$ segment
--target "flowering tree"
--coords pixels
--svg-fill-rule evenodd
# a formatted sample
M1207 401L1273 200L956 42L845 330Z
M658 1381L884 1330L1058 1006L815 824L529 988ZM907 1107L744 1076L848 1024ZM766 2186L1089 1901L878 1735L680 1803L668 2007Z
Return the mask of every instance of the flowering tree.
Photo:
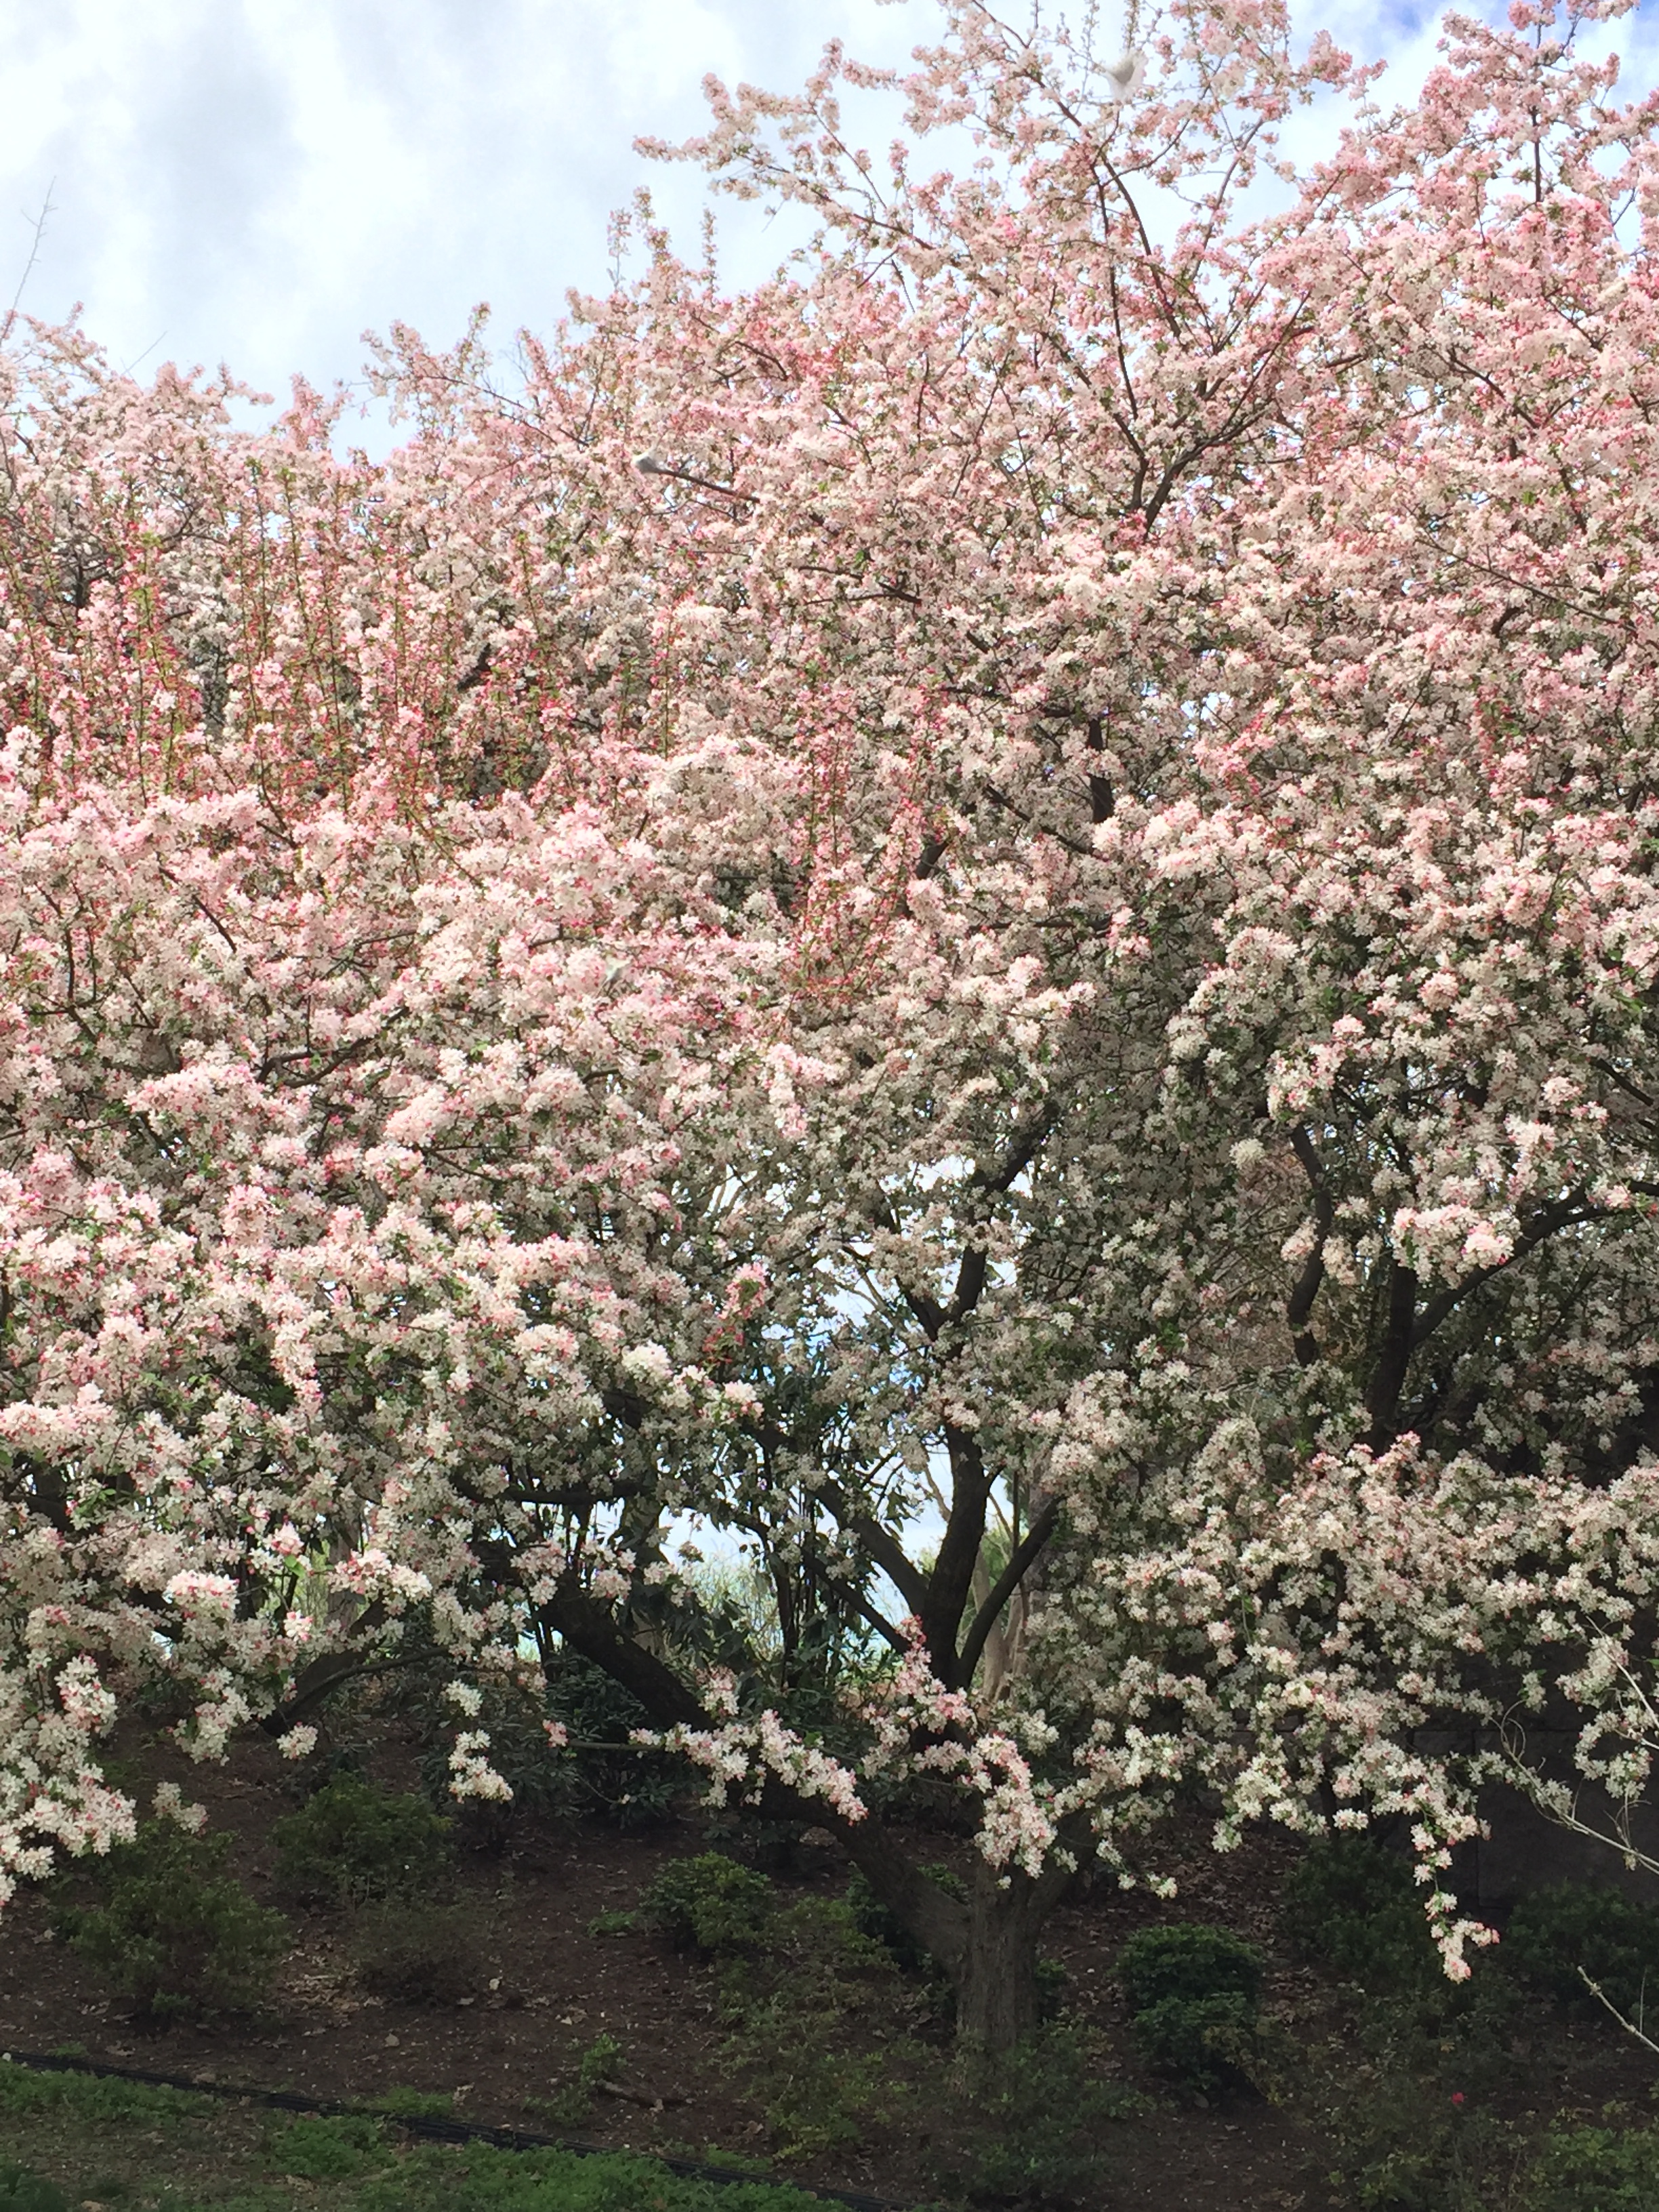
M1174 6L1120 59L960 0L902 86L912 139L882 169L847 142L835 53L799 100L715 90L702 159L720 186L804 203L823 234L796 269L734 300L648 228L644 278L579 311L503 396L474 337L443 357L401 332L381 365L415 431L383 467L331 458L328 411L307 392L269 438L233 435L217 391L114 380L73 339L44 333L9 401L4 526L9 755L4 1863L23 1872L121 1829L91 1749L118 1697L151 1671L191 1688L198 1749L258 1716L297 1753L329 1682L396 1655L416 1616L453 1663L457 1705L559 1640L611 1673L726 1799L826 1824L957 1984L963 2033L994 2047L1033 2023L1040 1923L1086 1857L1133 1871L1139 1832L1194 1782L1239 1826L1411 1814L1425 1874L1444 1865L1522 1712L1565 1694L1620 1793L1644 1781L1656 1480L1650 1035L1659 933L1653 870L1654 108L1623 108L1574 40L1609 9L1517 6L1504 31L1459 19L1417 106L1385 114L1325 40L1298 61L1272 6ZM709 1665L669 1534L690 1512L751 1546L776 1594L775 1648ZM964 1903L921 1873L904 1824L920 1790L975 1838L981 1874ZM1289 173L1274 130L1315 95L1354 102L1336 155ZM850 1623L889 1654L837 1707L812 1655ZM977 167L923 177L915 148L946 125L977 135ZM1464 1760L1416 1747L1452 1714L1500 1731ZM460 1729L457 1789L499 1791L483 1730ZM1429 1908L1454 1972L1472 1930L1433 1879Z

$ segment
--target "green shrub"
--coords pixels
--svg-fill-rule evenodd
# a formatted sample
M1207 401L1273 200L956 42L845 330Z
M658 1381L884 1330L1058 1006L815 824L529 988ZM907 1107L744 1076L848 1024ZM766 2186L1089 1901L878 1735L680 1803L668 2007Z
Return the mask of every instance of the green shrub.
M996 2062L976 2102L980 2135L968 2174L940 2177L976 2201L1021 2204L1097 2203L1101 2199L1104 2153L1099 2137L1102 2128L1133 2117L1144 2103L1126 2084L1101 2078L1091 2045L1082 2033L1068 2024L1043 2028Z
M1581 1966L1623 2014L1633 2016L1649 1996L1659 2010L1659 1912L1613 1888L1567 1882L1523 1898L1515 1909L1501 1950L1511 1970L1564 2002L1600 2009L1577 1972Z
M638 1933L641 1924L639 1913L625 1910L607 1910L599 1914L586 1923L586 1933L591 1937L600 1938L617 1936Z
M764 1942L775 1908L773 1887L766 1878L718 1854L704 1854L665 1866L641 1894L641 1907L648 1919L682 1947L712 1954L753 1949Z
M356 2179L388 2163L381 2130L376 2122L358 2115L325 2118L305 2115L272 2133L266 2153L272 2168L280 2173L313 2180Z
M860 1932L845 1903L815 1896L774 1907L763 1925L764 1949L731 1950L719 1984L720 2013L732 2032L724 2056L763 2103L771 2145L779 2157L823 2156L867 2139L872 2126L890 2123L908 2092L895 2065L891 2028L901 1993L896 1964L879 1943Z
M1492 2112L1453 2098L1421 2079L1387 2074L1351 2086L1340 2106L1328 2115L1323 2146L1337 2164L1328 2178L1355 2212L1487 2212L1512 2160L1511 2145L1503 2122ZM1496 2201L1510 2203L1506 2192Z
M299 1810L276 1821L271 1832L277 1849L278 1878L288 1893L307 1902L342 1903L378 1898L426 1896L447 1881L452 1867L451 1826L417 1796L391 1792L357 1777L342 1774L322 1788Z
M1652 2212L1659 2203L1659 2130L1648 2130L1617 2132L1592 2129L1553 2131L1542 2154L1529 2174L1522 2198L1528 2212Z
M600 2088L615 2077L624 2059L623 2047L617 2039L603 2032L579 2057L574 2074L551 2095L532 2101L536 2114L559 2130L575 2129L588 2118L593 2100Z
M477 1979L477 1942L462 1914L453 1908L428 1907L412 1912L405 1904L386 1899L361 1908L353 1918L347 1945L359 1983L372 1994L408 2005L451 2006L474 1991Z
M1287 1935L1302 1954L1324 1960L1346 1978L1375 1991L1409 1986L1441 1971L1428 1931L1420 1893L1408 1862L1363 1835L1340 1833L1313 1844L1286 1882L1282 1917Z
M63 2191L49 2180L21 2166L0 2163L0 2212L69 2212L68 2201Z
M1196 2090L1209 2091L1250 2078L1257 2051L1257 2008L1237 1992L1218 1992L1202 1997L1164 1999L1133 2015L1130 2027L1137 2049L1149 2067Z
M453 2095L440 2093L424 2092L405 2086L396 2086L367 2101L370 2110L395 2118L440 2119L453 2117L455 2106Z
M259 1905L222 1869L231 1840L227 1835L194 1836L170 1819L143 1824L133 1844L116 1848L94 1875L99 1900L89 1906L67 1906L57 1923L72 1948L133 2002L139 2016L155 2019L257 2005L267 1993L275 1966L290 1946L290 1931L280 1915Z
M1117 1961L1117 1977L1133 2015L1167 2000L1200 2000L1219 1995L1237 1995L1254 2008L1259 2002L1265 1961L1254 1946L1223 1929L1196 1924L1182 1923L1141 1929L1126 1942Z
M1130 2010L1132 2035L1148 2064L1195 2089L1206 2090L1249 2078L1260 2050L1259 2008L1264 1961L1255 1948L1224 1930L1192 1924L1141 1929L1127 1942L1119 1958L1116 1973Z
M0 2120L69 2118L88 2126L140 2126L149 2131L169 2132L213 2111L211 2100L195 2093L108 2077L68 2072L47 2072L0 2058Z

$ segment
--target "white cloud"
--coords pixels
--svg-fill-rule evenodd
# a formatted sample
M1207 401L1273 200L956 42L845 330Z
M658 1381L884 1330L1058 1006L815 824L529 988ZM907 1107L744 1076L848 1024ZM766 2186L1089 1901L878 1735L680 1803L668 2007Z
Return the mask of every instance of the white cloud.
M82 300L88 329L121 361L218 362L280 393L294 368L325 384L357 371L362 329L404 319L439 342L453 337L475 301L491 301L501 332L553 323L568 288L604 283L605 217L645 181L690 247L702 186L695 173L644 163L631 151L635 135L687 136L702 126L703 73L793 87L832 34L867 59L898 61L937 19L927 0L884 9L874 0L58 0L52 8L9 0L0 7L0 79L7 87L7 128L0 144L0 305L8 298L29 252L27 224L53 179L56 208L25 303L53 319ZM1391 55L1383 100L1410 94L1432 56L1433 17L1408 9L1323 0L1297 15L1304 33L1322 21L1360 52ZM776 257L781 240L729 206L721 216L734 271L750 275ZM1652 75L1642 20L1598 33L1602 43L1641 45L1642 79ZM1298 151L1328 137L1329 122L1316 116L1295 126Z
M871 0L68 0L46 9L12 3L0 10L0 75L9 94L0 172L0 298L8 297L29 251L27 224L53 180L55 210L25 304L54 319L82 300L88 327L122 360L228 361L241 374L279 387L292 367L323 381L356 370L362 329L400 317L447 339L476 300L490 299L506 327L551 323L568 285L603 282L606 216L644 180L690 231L699 195L694 179L641 162L630 150L635 134L688 135L702 126L703 73L787 83L799 80L830 33L879 58L900 58L915 33L902 10L879 13Z

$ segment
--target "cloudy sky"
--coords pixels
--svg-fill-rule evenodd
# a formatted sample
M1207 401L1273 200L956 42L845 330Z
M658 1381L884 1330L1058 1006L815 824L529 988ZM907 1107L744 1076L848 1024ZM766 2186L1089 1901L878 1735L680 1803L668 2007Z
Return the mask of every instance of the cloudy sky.
M703 73L791 88L831 35L869 61L899 60L938 19L927 0L0 0L6 128L0 143L0 310L28 261L32 223L50 191L53 205L23 300L28 311L56 320L81 301L87 326L123 366L227 362L245 379L283 394L294 368L325 385L357 374L362 331L402 318L440 342L456 336L472 302L491 302L499 336L555 321L567 286L603 283L605 216L647 180L690 248L702 187L693 173L644 163L631 149L637 133L680 137L700 127ZM1431 21L1394 0L1315 0L1297 15L1304 32L1322 21L1362 53L1388 52L1401 90L1419 77L1432 44ZM727 265L740 276L776 259L781 241L726 204ZM1617 43L1644 45L1651 24L1620 25Z

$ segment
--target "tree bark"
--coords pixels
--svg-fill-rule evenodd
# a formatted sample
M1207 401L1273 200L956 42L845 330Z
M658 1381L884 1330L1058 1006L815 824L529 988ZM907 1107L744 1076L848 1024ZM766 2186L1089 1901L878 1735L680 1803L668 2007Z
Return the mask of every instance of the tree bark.
M969 1905L969 1936L956 1976L957 2043L968 2060L1004 2053L1031 2033L1038 2025L1037 1939L1053 1898L1042 1895L1045 1887L1016 1870L1005 1889L990 1867L977 1867Z

